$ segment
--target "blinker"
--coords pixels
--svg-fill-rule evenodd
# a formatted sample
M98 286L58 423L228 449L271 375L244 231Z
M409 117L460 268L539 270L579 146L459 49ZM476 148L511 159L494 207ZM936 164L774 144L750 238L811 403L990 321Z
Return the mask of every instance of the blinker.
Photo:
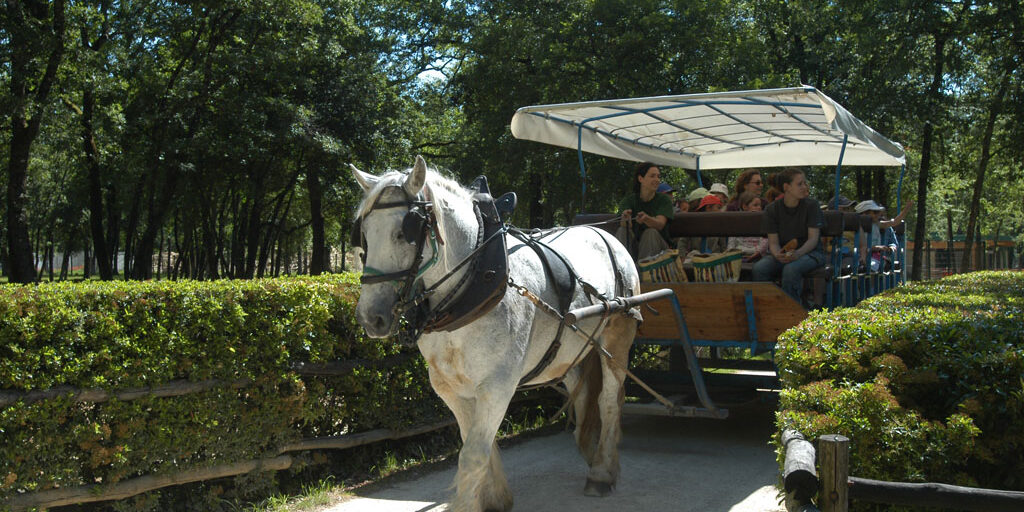
M426 216L423 212L421 206L418 205L411 208L403 218L402 227L403 237L407 243L412 244L417 243L423 231L426 220Z

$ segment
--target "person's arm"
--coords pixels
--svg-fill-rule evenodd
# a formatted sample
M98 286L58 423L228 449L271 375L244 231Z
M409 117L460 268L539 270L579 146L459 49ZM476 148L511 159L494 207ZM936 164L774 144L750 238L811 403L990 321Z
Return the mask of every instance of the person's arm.
M868 253L867 246L867 240L868 236L866 232L862 229L858 227L859 251L858 249L860 264L866 264L867 260Z
M795 260L811 252L817 247L820 236L820 228L814 227L810 227L808 230L808 234L807 241L802 246L798 248L792 253L791 260Z
M782 257L781 247L779 243L779 238L778 233L768 233L767 237L768 239L768 246L770 254L778 260Z
M620 223L621 226L626 226L630 223L631 219L632 209L626 209L621 212Z
M668 221L664 215L651 216L642 211L637 213L636 217L637 221L649 227L659 231L664 228Z
M908 200L907 203L901 212L894 218L890 220L883 220L879 222L879 227L884 228L895 227L901 223L909 212L912 207L914 203L913 200Z

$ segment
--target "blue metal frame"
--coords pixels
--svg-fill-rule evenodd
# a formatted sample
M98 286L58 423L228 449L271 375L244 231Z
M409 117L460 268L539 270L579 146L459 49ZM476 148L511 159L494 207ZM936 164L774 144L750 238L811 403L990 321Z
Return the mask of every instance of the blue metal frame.
M837 306L834 292L835 284L840 282L842 266L841 241L841 234L838 241L833 239L832 248L832 256L833 268L831 280L826 287L825 307L828 309L833 309ZM848 142L848 135L844 134L839 156L836 166L833 205L833 209L838 209L839 194L841 183L841 176L842 164Z
M750 355L753 356L757 354L758 342L757 327L752 294L752 290L744 290L744 298L747 316L748 326L748 335L750 339Z

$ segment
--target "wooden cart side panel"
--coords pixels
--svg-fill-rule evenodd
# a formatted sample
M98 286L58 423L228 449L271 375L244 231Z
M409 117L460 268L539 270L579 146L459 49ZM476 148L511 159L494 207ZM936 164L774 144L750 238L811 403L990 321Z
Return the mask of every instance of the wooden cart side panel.
M642 283L642 291L646 292L664 288L673 289L682 309L691 338L704 340L723 341L750 340L744 291L750 290L752 294L758 342L774 344L779 334L801 322L807 315L807 311L772 282L738 282L734 283ZM644 321L638 335L643 338L664 339L674 339L679 337L676 321L670 301L666 299L649 303L659 314L655 314L647 308L641 308Z

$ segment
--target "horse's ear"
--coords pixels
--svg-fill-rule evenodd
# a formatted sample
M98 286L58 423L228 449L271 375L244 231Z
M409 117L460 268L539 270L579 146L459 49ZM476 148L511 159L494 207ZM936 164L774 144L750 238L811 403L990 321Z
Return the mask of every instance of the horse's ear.
M425 182L427 169L425 160L418 154L413 168L403 184L403 187L409 196L416 196L422 188Z
M365 193L370 191L379 180L377 176L363 172L350 163L349 166L351 169L353 175Z

